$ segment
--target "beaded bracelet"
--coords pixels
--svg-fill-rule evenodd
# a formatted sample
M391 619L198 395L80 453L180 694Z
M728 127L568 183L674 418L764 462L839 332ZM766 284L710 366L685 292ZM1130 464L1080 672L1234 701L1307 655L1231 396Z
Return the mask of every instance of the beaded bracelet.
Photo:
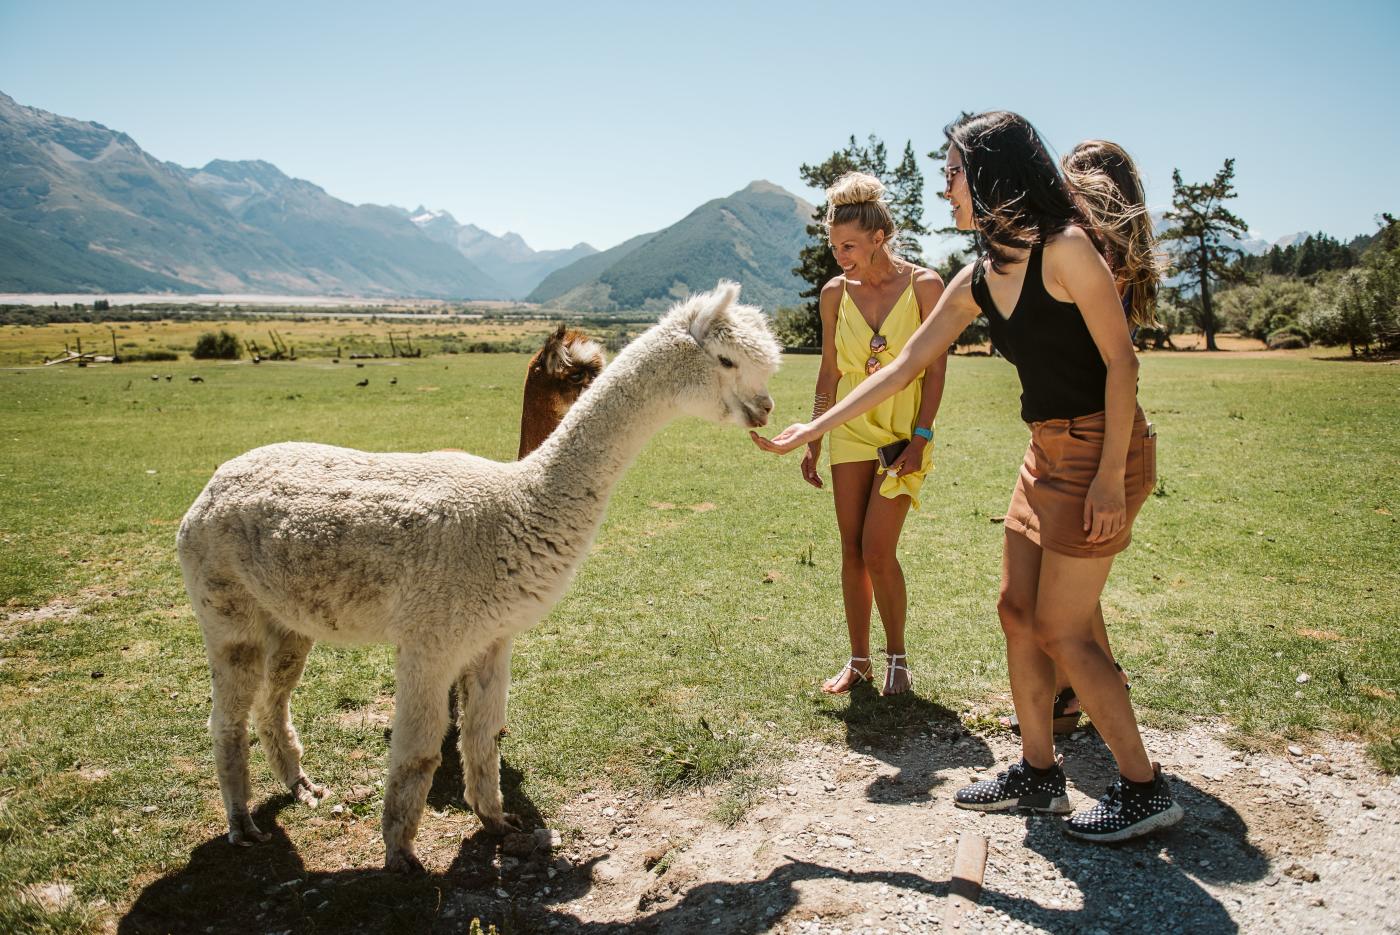
M812 417L813 421L820 417L830 406L830 398L828 394L820 393L815 393L813 402Z

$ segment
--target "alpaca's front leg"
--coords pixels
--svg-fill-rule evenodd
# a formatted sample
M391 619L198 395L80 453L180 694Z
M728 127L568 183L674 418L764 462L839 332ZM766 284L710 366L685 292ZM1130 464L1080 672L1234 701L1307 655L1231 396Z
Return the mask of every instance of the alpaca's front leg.
M393 726L382 825L386 849L386 869L395 871L422 872L424 868L415 855L413 845L434 774L441 760L441 742L448 722L446 702L452 671L428 653L400 648L396 669L395 717Z
M498 834L522 828L519 816L504 813L500 784L499 735L505 725L510 681L510 664L513 639L503 638L492 645L479 661L461 675L458 682L459 696L459 743L464 781L464 797L488 831Z

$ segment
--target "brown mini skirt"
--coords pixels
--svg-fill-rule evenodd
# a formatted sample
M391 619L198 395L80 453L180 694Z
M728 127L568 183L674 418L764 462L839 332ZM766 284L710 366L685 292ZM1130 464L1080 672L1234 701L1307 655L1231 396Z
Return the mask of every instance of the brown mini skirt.
M1083 512L1088 490L1099 468L1104 436L1105 412L1070 419L1056 419L1030 423L1031 438L1005 518L1005 527L1045 549L1070 556L1091 558L1115 555L1130 545L1133 520L1156 485L1156 440L1140 407L1136 413L1126 461L1125 490L1128 521L1114 538L1101 542L1088 543L1083 526Z

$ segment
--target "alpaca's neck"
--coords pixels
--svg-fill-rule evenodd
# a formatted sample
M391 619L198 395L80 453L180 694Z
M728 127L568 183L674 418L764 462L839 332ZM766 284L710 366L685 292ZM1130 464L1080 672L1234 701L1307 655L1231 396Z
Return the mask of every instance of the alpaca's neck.
M558 413L564 408L559 397L552 387L546 387L544 379L539 377L531 369L524 386L520 437L517 458L523 458L537 448L551 433L558 423Z
M578 400L546 441L522 463L530 498L572 511L581 520L585 514L596 528L612 490L649 439L677 413L675 400L681 379L680 353L667 334L645 334L621 353Z

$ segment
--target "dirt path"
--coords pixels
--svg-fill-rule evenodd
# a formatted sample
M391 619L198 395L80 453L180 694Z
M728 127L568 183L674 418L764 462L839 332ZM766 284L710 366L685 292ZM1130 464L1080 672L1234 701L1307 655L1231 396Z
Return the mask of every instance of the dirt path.
M552 900L546 879L524 880L530 864L505 862L503 892L532 893L540 913L528 915L534 924L551 931L607 931L620 922L633 931L826 933L939 931L944 928L945 898L958 835L971 830L989 840L982 904L961 928L979 931L1400 932L1396 878L1400 868L1400 781L1377 774L1354 744L1334 743L1296 755L1243 754L1226 746L1205 724L1181 734L1148 736L1189 815L1186 823L1157 837L1114 848L1093 847L1065 838L1054 818L984 815L956 810L948 802L955 787L1015 755L1014 738L968 736L951 730L919 737L898 750L851 750L811 745L783 768L779 784L732 830L707 819L715 800L699 795L664 801L643 801L593 794L568 806L559 820L582 830L576 845L561 852L573 872L590 875L586 891ZM1076 804L1087 803L1113 776L1107 752L1093 734L1082 734L1066 744L1066 763ZM463 893L457 913L496 916ZM657 871L644 869L669 848Z
M184 930L212 932L465 931L473 916L500 925L502 933L774 933L807 934L944 932L949 879L959 836L969 831L988 840L988 856L981 902L960 923L959 932L1400 932L1400 779L1379 774L1354 744L1338 742L1265 754L1241 753L1223 744L1219 727L1203 723L1173 734L1147 732L1148 745L1169 772L1188 819L1158 836L1116 847L1098 847L1066 839L1055 818L964 813L949 804L954 788L1010 761L1017 749L1011 735L980 736L943 721L887 749L804 744L734 828L714 820L718 797L696 793L658 801L633 793L590 792L563 807L546 829L500 841L486 837L470 814L437 805L426 814L417 842L431 875L413 880L379 872L378 815L314 814L275 799L258 810L261 827L276 829L274 842L253 849L230 848L219 835L197 847L183 870L151 883L116 922L119 932ZM1087 804L1113 776L1111 760L1095 734L1082 733L1064 743L1066 766L1076 804ZM314 843L310 831L349 820L333 847Z

